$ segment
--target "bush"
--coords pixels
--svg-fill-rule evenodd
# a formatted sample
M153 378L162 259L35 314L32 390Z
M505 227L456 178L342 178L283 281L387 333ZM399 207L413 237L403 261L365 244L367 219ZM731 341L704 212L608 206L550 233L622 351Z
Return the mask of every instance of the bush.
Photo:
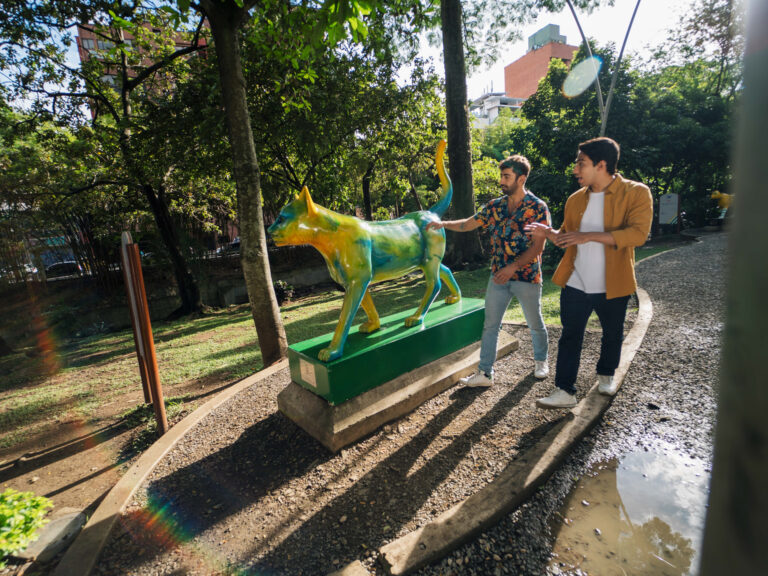
M274 290L278 303L278 305L282 305L286 300L290 300L293 296L293 286L282 280L278 280L273 283Z
M48 508L53 507L53 503L47 498L40 496L36 496L31 492L20 492L9 488L0 494L0 568L5 567L5 558L10 555L26 548L36 537L36 531L48 522L44 517Z

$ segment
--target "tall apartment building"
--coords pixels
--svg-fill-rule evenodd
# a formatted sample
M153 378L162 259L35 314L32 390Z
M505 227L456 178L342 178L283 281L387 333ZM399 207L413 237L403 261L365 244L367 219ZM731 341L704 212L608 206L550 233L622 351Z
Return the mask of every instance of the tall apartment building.
M528 40L528 52L523 56L505 67L504 71L505 81L505 93L508 98L515 98L526 99L536 92L540 80L546 75L551 60L559 59L569 66L578 47L566 44L566 37L560 34L559 25L549 24L530 36Z
M537 90L539 81L546 75L551 60L557 58L569 65L578 47L566 44L566 37L560 34L558 25L549 24L529 37L527 53L504 68L505 84L505 93L487 93L470 103L470 110L473 116L472 120L475 127L484 128L493 123L503 108L517 110Z
M507 108L513 110L517 110L521 107L524 100L519 98L511 98L507 96L502 92L491 92L485 94L471 102L469 109L472 116L472 122L474 127L479 128L486 128L495 121L502 109Z

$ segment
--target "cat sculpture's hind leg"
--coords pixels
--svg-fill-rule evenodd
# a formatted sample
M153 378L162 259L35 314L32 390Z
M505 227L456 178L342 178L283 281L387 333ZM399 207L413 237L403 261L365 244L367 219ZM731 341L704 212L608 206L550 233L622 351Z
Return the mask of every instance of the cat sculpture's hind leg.
M409 327L421 324L429 308L439 292L441 287L440 272L441 260L439 256L434 255L429 257L426 263L422 268L424 275L426 286L425 293L415 314L406 318L405 325Z
M458 302L461 298L461 291L450 269L441 263L440 266L440 278L448 287L451 293L445 299L445 304L452 304Z
M368 320L359 326L358 331L362 333L370 333L380 329L380 319L370 294L370 288L368 288L363 297L361 304L368 318Z

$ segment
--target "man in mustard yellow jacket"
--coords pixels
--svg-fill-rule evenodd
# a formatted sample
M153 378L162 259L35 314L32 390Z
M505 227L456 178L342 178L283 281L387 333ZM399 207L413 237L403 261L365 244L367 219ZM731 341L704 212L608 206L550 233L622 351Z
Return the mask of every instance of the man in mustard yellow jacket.
M555 390L550 396L538 400L537 404L544 408L569 408L576 405L576 382L587 321L593 309L599 318L603 332L597 370L600 394L615 395L618 386L614 374L620 359L626 309L630 295L637 290L634 268L634 248L644 244L650 231L653 215L653 203L649 188L643 184L626 179L616 172L620 151L619 146L613 139L601 137L581 143L573 172L582 187L567 199L563 224L559 231L540 223L532 223L526 229L535 238L543 237L566 250L552 280L562 288L560 297L562 334L559 340L555 379Z

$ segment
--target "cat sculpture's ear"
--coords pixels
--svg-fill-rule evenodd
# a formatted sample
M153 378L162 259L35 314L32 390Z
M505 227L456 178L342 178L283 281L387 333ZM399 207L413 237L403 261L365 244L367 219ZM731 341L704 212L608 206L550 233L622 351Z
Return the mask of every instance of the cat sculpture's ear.
M308 188L304 186L299 197L303 200L306 205L308 214L313 216L317 214L317 209L310 195Z

